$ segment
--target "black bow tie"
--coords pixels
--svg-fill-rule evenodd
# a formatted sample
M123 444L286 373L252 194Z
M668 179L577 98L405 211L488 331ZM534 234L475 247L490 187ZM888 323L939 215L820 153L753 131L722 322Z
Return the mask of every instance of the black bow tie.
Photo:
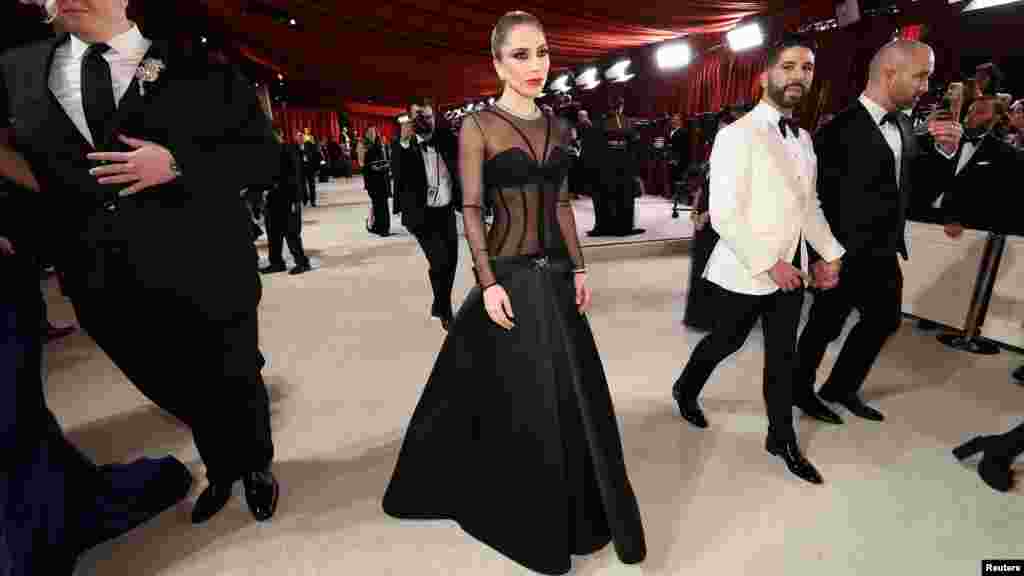
M879 124L880 126L884 126L887 123L893 123L894 127L899 128L899 112L887 112L882 118Z
M795 138L799 138L799 124L796 120L782 116L779 119L778 127L783 138L787 138L787 126Z

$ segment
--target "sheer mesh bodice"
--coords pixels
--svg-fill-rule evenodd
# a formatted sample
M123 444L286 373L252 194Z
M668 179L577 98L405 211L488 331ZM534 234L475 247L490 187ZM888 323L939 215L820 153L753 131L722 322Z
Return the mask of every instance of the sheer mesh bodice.
M568 151L571 141L571 131L563 121L544 115L535 120L522 120L495 107L469 116L464 120L460 134L460 168L464 202L464 229L472 252L478 283L485 288L496 282L490 260L497 257L523 255L570 258L578 270L584 266L568 189L568 173L571 161ZM486 232L482 209L486 204L494 207L494 221Z

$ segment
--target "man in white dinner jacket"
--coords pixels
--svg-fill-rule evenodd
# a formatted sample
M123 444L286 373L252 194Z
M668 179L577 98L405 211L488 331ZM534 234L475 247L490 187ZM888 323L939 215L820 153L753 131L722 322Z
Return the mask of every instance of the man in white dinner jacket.
M809 91L814 71L814 46L809 39L791 35L771 48L765 71L761 75L764 98L750 113L718 133L711 153L709 211L711 224L721 238L712 253L703 276L718 287L712 331L698 344L672 391L684 419L702 429L709 426L698 403L699 393L717 365L742 346L758 318L762 319L765 346L764 391L769 421L766 450L782 459L793 474L810 483L821 484L823 478L799 450L792 420L793 392L797 331L802 309L804 277L808 277L806 240L823 259L813 267L817 287L830 288L837 282L840 259L845 252L834 237L821 210L816 191L816 158L808 131L801 130L791 115Z

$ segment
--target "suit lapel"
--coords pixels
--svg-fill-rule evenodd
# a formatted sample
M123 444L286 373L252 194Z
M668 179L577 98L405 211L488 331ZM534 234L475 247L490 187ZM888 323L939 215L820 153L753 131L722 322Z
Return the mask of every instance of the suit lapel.
M909 201L911 192L910 168L913 151L913 140L914 136L912 127L908 118L900 113L899 118L898 126L901 138L901 150L899 188L900 205L901 211L901 217L905 217L906 211L909 205Z
M16 122L30 126L39 127L52 121L62 121L77 138L79 144L91 149L88 142L71 119L64 107L57 99L50 87L49 82L56 49L69 40L69 34L61 34L40 45L38 51L33 54L33 60L25 69L25 75L22 79L26 92L30 94L33 104L30 109L30 114L38 114L37 118L16 118ZM55 118L51 113L51 108L58 112Z
M759 121L755 121L754 131L761 140L763 146L774 159L774 165L779 166L791 188L799 191L802 196L806 193L807 185L801 185L792 160L785 151L785 144L778 142L777 137L778 133L773 131L771 127L765 125Z
M141 91L138 76L133 78L127 90L119 103L113 120L108 127L109 133L105 135L108 146L118 148L119 144L116 140L126 120L135 117L142 112L144 107L156 97L159 89L163 83L164 78L162 74L156 81L147 84L146 89ZM151 58L166 61L168 50L165 44L154 41L143 57L143 61ZM164 73L169 73L165 68Z

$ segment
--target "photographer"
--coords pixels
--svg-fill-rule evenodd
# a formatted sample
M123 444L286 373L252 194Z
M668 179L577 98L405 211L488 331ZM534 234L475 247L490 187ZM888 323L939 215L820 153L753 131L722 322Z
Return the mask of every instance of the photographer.
M947 235L953 238L959 237L964 227L1003 233L1017 233L1021 231L1013 205L1016 199L1006 192L1007 183L1014 181L1014 171L1019 165L1019 152L993 134L993 129L1005 112L1002 101L992 96L983 96L974 100L966 114L964 135L956 152L952 157L939 154L934 145L927 145L923 148L928 154L920 161L925 165L922 171L932 175L938 194L931 207L939 211L940 223L945 225Z
M457 147L456 137L449 130L437 130L433 108L429 103L419 102L409 106L409 114L412 119L412 135L407 129L403 130L399 160L401 169L399 197L403 224L417 239L429 263L429 277L433 292L432 316L440 320L446 331L453 317L451 298L457 264L458 252L455 211L462 203L461 189L457 177L456 151Z

